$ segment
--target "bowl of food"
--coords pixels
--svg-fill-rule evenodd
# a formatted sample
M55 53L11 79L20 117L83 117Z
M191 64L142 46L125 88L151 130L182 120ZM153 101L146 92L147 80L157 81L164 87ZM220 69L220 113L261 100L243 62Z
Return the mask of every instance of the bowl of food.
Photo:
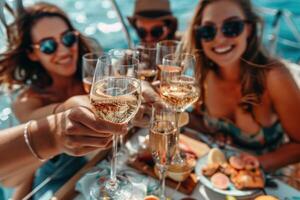
M181 182L188 178L191 173L193 169L191 166L184 164L186 165L171 165L169 166L167 171L166 176L171 179L178 182ZM158 167L155 164L154 170L155 174L159 179L161 175L160 175Z
M173 164L169 166L167 172L167 176L171 179L176 181L181 182L187 179L190 175L193 169L193 166L187 161L183 164Z
M214 148L209 151L209 153L199 159L196 165L195 170L197 176L201 183L212 190L218 193L231 196L235 196L240 197L253 195L259 192L264 186L264 177L263 172L259 166L259 162L254 156L244 153L240 151L226 150L221 151L220 149Z

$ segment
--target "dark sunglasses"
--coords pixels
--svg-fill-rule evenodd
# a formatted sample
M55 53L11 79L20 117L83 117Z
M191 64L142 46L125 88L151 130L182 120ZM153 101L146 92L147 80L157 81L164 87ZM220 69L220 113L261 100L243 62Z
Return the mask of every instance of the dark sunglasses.
M250 23L248 21L244 20L234 20L230 21L226 21L222 24L221 29L222 32L225 37L229 38L233 38L239 36L243 31L246 23ZM204 41L208 42L213 40L217 34L218 29L215 24L206 24L208 25L196 26L195 29L196 37L197 39L201 39Z
M163 26L155 26L148 32L147 30L141 27L137 27L136 29L138 36L142 39L146 38L146 35L147 37L148 33L150 33L153 38L159 39L163 34L164 30L163 31Z
M35 48L39 49L41 52L49 55L54 53L57 50L58 44L55 38L46 38L37 43L38 44L33 44L32 47ZM67 31L61 35L60 41L64 46L69 48L71 47L77 42L79 33L76 31Z

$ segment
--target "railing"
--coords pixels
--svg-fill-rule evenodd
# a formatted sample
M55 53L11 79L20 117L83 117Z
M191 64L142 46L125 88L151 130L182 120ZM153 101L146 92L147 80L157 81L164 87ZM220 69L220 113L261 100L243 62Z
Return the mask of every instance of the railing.
M300 63L300 31L297 27L296 21L300 21L300 16L297 16L292 13L288 10L284 9L259 8L259 10L262 14L274 16L271 26L271 32L267 37L268 42L267 40L268 49L270 50L271 54L276 55L280 49L279 48L279 44L282 45L290 47L295 49L295 53L299 52L299 56L292 62L299 63ZM284 38L280 36L280 28L282 27L282 23L284 23L288 29L287 29L291 34L295 40L291 40L290 38Z

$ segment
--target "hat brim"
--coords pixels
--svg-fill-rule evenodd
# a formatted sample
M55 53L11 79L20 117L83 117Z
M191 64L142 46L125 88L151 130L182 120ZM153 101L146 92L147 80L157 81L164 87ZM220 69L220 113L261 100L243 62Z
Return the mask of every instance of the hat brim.
M134 25L135 20L139 19L152 20L150 19L155 20L163 20L167 19L172 20L176 20L176 18L172 15L167 15L156 17L147 17L136 14L137 15L132 16L128 16L127 18L130 24L133 25Z

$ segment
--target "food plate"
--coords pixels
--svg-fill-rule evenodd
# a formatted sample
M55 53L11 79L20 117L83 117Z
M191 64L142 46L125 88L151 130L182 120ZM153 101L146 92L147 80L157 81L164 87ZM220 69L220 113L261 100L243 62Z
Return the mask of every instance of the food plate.
M251 196L255 194L260 192L260 190L259 189L245 190L239 190L236 188L235 188L234 184L230 182L228 189L224 190L219 189L213 186L210 180L211 179L207 177L202 174L202 168L207 164L208 160L208 154L206 154L200 158L197 162L195 169L195 172L199 181L205 186L210 189L220 194L238 197ZM231 156L239 154L240 152L229 150L222 150L224 153L227 159Z

